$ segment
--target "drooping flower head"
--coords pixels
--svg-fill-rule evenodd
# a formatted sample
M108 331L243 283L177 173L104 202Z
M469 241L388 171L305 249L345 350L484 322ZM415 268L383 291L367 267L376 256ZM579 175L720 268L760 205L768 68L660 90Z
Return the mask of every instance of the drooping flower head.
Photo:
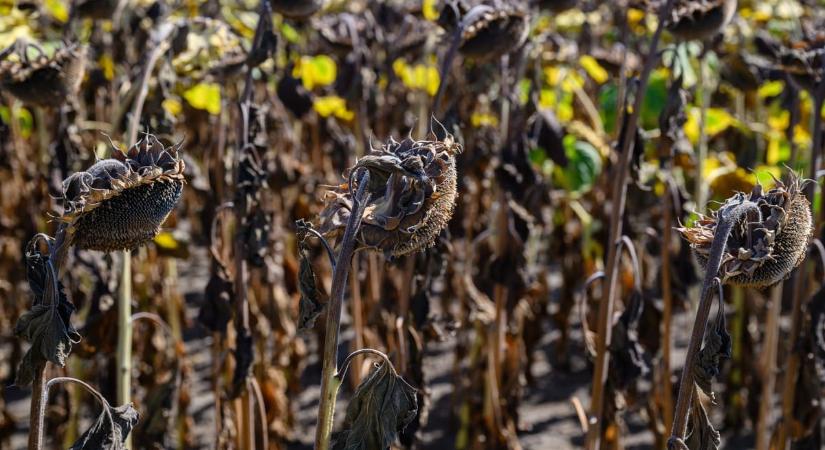
M0 89L7 91L25 103L41 106L60 106L68 99L77 93L85 70L87 46L71 45L58 49L51 57L47 56L43 49L35 43L18 41L10 48L4 51L5 58L0 58ZM29 49L34 49L38 56L32 59L29 55ZM18 55L16 60L7 58L13 54Z
M431 246L452 215L456 198L456 181L455 156L462 148L448 134L444 140L415 140L408 138L400 142L390 139L381 149L374 149L344 173L349 181L328 192L325 197L325 208L322 212L320 231L328 237L338 237L343 234L352 206L352 194L355 190L355 174L362 170L370 171L370 178L367 190L370 195L357 236L358 243L365 247L380 249L390 256L399 256Z
M99 161L85 171L73 174L63 182L64 211L60 219L68 224L67 233L73 244L82 249L109 251L132 249L153 239L160 232L160 227L174 208L181 196L184 180L184 162L178 157L179 144L166 147L152 135L146 134L145 138L132 145L125 154L117 150L113 152L113 158Z
M809 239L812 234L812 221L809 201L801 191L801 182L794 177L787 185L777 181L776 187L764 193L761 186L756 184L749 198L741 192L726 201L725 206L748 200L757 204L760 213L747 215L735 224L727 241L718 275L723 283L756 288L767 288L788 277L792 270L804 260ZM709 217L701 216L693 227L678 229L691 245L700 264L706 267L717 227L718 211Z

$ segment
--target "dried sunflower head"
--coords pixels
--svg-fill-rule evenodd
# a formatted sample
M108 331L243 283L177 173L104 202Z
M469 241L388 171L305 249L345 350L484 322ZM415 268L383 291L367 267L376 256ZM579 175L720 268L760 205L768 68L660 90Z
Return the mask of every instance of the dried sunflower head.
M825 60L825 33L821 33L813 37L786 44L776 40L766 33L760 33L755 37L755 42L758 52L769 59L772 67L783 71L790 75L792 81L799 88L811 92L815 92L817 88L825 79L825 70L822 65Z
M738 193L726 201L720 210L749 200L758 206L760 218L754 214L746 215L733 226L722 257L719 275L723 283L754 288L765 288L785 279L804 259L809 239L812 234L812 221L809 201L801 191L801 182L794 178L786 185L778 181L776 187L763 193L760 185L755 186L749 198L744 193ZM679 229L685 239L690 243L699 262L703 267L707 265L719 218L718 210L711 217L701 216L693 227Z
M546 9L554 13L560 13L568 10L576 6L577 6L578 0L541 0L539 3L540 8Z
M271 4L274 11L291 18L305 18L310 16L320 10L324 6L325 0L272 0Z
M677 2L671 14L671 20L667 25L667 29L677 38L681 40L704 40L712 37L719 33L730 23L737 8L737 0L710 0L702 1L682 0Z
M5 56L0 58L0 88L9 92L23 102L43 106L59 106L65 102L67 98L75 95L79 88L85 69L87 47L80 45L70 45L57 50L52 57L48 57L40 46L31 42L18 41L10 48L2 52ZM38 54L33 60L29 55L29 49L33 49ZM12 54L18 55L16 60L7 59Z
M132 249L154 238L180 198L184 181L184 161L177 156L181 144L165 147L152 135L147 134L145 138L133 145L126 154L116 150L112 158L99 161L85 171L73 174L63 182L64 211L60 219L68 224L67 233L73 244L83 249L110 251Z
M460 23L461 33L461 43L459 49L463 55L482 60L492 60L518 48L525 42L529 31L528 20L528 13L508 3L498 3L494 6L484 5L478 5L469 10L462 18Z
M399 256L430 247L452 216L457 193L456 188L457 176L454 157L462 149L449 133L444 140L424 140L418 141L408 138L400 142L390 139L381 149L374 149L345 173L350 181L328 192L325 197L325 207L320 216L320 231L328 237L338 237L343 234L352 206L352 194L357 173L363 170L369 171L370 177L367 191L370 195L357 236L358 242L364 247L380 249L390 256Z

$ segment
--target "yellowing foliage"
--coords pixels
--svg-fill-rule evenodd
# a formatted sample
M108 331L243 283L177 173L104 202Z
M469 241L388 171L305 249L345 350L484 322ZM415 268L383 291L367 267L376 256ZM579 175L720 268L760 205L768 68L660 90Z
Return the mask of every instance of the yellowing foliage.
M220 85L213 83L199 83L184 92L183 97L195 109L205 110L211 114L216 115L220 113L221 109L221 94Z
M345 100L338 96L333 95L329 96L325 96L317 97L314 102L313 105L314 110L322 117L328 117L333 116L342 120L349 121L354 118L354 112L348 109Z
M297 61L293 70L293 76L302 80L303 85L306 89L311 90L318 86L326 86L332 84L335 80L337 76L337 66L334 60L330 57L326 55L318 55L314 56L303 56Z

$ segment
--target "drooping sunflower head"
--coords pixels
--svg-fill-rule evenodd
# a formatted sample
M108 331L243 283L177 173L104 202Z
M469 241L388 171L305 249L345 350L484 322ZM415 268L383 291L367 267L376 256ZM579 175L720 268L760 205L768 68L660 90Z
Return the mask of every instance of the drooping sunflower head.
M364 169L370 172L370 178L366 189L370 195L357 236L358 243L364 247L380 249L390 256L400 256L432 246L436 238L452 216L457 194L456 188L457 176L455 165L455 156L462 148L448 134L444 140L415 140L408 138L400 142L390 139L382 148L373 150L344 173L350 181L326 193L325 207L320 216L321 232L330 237L336 238L342 235L350 215L352 204L351 192L355 192L355 175Z
M34 43L18 41L10 48L3 52L5 57L0 59L0 87L26 103L42 106L59 106L77 93L85 71L87 46L81 45L69 45L59 49L49 58L41 47ZM30 49L37 53L35 58L30 57ZM16 55L16 60L8 57L12 55Z
M763 193L760 185L755 186L749 198L740 192L728 200L719 211L728 206L747 199L758 205L759 213L745 215L733 226L722 257L719 275L723 283L747 287L764 288L771 286L788 277L792 270L804 260L808 243L813 231L809 201L801 191L801 182L795 178L786 185L778 181L773 189ZM709 217L701 216L692 227L678 229L691 245L700 264L706 267L718 224L718 210Z
M132 249L152 240L160 231L160 227L174 208L181 196L184 182L184 163L178 154L181 144L166 147L152 135L148 134L144 138L132 145L126 154L115 149L111 158L99 161L85 171L73 174L63 182L64 211L60 219L68 224L67 233L73 244L82 249L109 251Z

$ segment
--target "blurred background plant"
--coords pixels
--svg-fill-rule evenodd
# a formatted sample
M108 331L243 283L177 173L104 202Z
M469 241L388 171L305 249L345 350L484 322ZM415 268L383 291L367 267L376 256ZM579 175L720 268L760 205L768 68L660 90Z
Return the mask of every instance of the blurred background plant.
M180 203L152 242L131 253L131 310L163 320L134 319L131 396L142 418L132 433L134 448L300 448L311 448L317 414L325 326L323 313L305 332L299 312L301 256L313 263L321 305L328 301L333 273L324 248L316 239L299 242L294 221L319 215L326 186L339 186L343 171L390 136L424 138L434 115L465 150L456 156L458 196L452 220L427 251L391 258L375 252L355 252L342 316L341 355L369 347L385 353L400 376L416 389L418 411L393 445L400 448L579 448L585 446L601 299L608 284L585 281L605 268L614 195L623 137L630 143L626 206L619 223L634 252L618 247L614 314L601 322L612 331L599 431L601 448L664 448L703 272L673 228L692 225L718 203L761 182L765 193L792 170L819 178L821 102L825 9L819 0L740 0L734 17L718 36L684 42L665 29L646 89L637 86L663 2L407 0L306 1L304 12L289 8L292 2L271 0L270 32L253 46L260 19L258 0L0 0L0 78L0 378L0 448L25 448L29 390L12 386L27 345L12 336L15 323L31 304L24 259L30 236L56 230L45 211L60 215L61 180L110 155L110 139L125 148L131 132L149 130L168 144L184 139L187 184ZM824 317L819 283L823 269L813 255L782 288L767 292L725 285L725 318L731 341L730 359L721 361L710 419L725 448L821 448L821 408ZM120 255L73 249L61 279L76 310L72 321L83 338L55 376L70 375L95 386L112 405L116 403L116 350ZM40 46L24 50L31 63L50 67L68 45L84 46L85 73L76 92L49 104L19 100L12 86L25 58L13 46L23 38ZM70 447L100 412L99 401L61 383L52 387L46 417L46 447ZM339 396L338 430L357 386L372 373L370 360L354 360ZM815 239L821 237L823 214L820 191L810 184ZM636 128L627 128L628 106L642 93ZM236 105L251 98L246 114Z

